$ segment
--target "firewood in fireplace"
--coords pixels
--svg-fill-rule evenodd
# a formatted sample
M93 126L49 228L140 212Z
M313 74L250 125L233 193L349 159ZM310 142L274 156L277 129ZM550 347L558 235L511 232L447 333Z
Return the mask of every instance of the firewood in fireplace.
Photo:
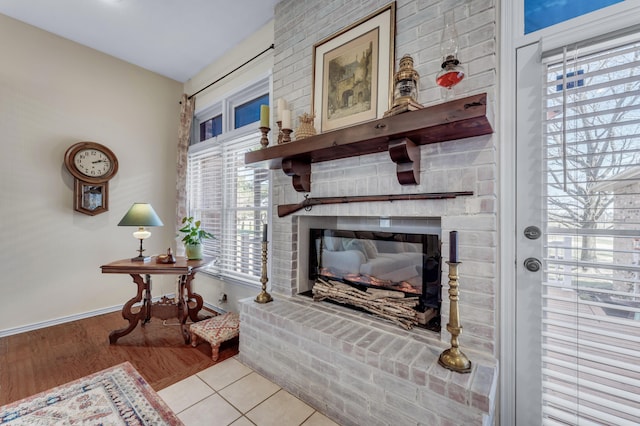
M419 297L405 297L405 293L387 290L369 289L363 291L344 283L337 281L318 278L315 283L312 291L314 300L319 301L327 299L337 302L359 307L375 315L397 324L406 329L410 329L419 323L418 312L414 309L419 303Z

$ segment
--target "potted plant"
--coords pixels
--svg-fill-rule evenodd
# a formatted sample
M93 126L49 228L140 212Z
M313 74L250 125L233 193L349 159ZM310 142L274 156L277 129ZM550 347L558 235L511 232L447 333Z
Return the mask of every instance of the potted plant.
M179 231L185 234L182 241L185 245L186 257L191 260L200 260L203 256L203 251L202 240L209 238L215 238L212 234L202 229L201 228L201 220L196 220L192 217L184 217L182 220L183 227Z

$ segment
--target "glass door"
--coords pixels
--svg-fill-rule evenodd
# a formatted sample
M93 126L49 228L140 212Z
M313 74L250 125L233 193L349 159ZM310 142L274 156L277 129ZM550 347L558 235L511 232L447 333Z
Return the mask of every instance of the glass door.
M636 36L567 47L540 60L537 44L519 49L517 58L518 80L517 125L517 249L518 253L517 296L516 413L518 424L581 425L620 425L640 423L640 224L640 39Z

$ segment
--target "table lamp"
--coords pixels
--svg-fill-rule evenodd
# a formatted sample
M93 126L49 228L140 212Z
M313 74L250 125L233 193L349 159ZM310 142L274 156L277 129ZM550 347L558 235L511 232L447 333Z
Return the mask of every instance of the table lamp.
M144 262L150 260L150 257L143 256L143 240L151 236L151 232L144 228L146 227L155 226L163 226L163 224L151 205L147 203L136 203L135 202L118 224L118 226L134 226L138 227L137 231L133 232L133 237L140 240L139 256L130 259L133 261L139 261Z

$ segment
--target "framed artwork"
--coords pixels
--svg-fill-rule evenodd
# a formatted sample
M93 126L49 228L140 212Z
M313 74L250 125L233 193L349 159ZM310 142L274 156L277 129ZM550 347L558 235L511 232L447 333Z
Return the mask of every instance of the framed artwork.
M324 132L383 117L384 112L388 110L392 101L392 84L394 65L395 1L341 31L321 41L314 45L313 66L313 83L312 106L315 117L315 126L320 132Z

